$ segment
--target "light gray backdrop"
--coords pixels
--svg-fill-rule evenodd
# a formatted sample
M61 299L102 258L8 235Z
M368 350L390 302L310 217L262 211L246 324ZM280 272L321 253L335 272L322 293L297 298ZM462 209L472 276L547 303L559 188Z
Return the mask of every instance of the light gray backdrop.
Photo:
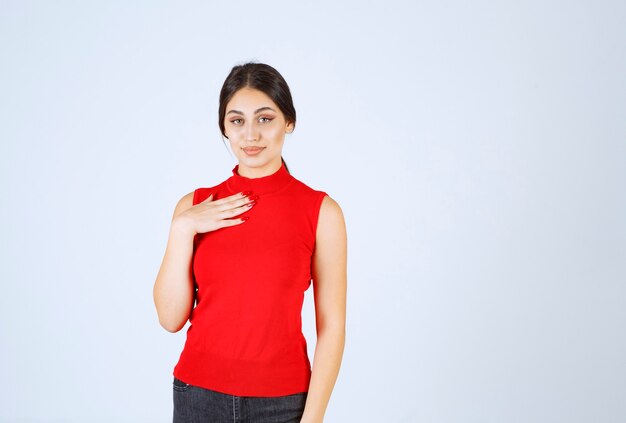
M218 93L231 67L252 59L277 67L290 85L298 115L296 132L287 136L284 155L293 175L314 188L327 191L344 209L349 237L347 346L325 422L626 422L626 198L624 186L626 179L626 7L619 1L268 2L152 1L62 2L2 1L0 8L0 161L1 165L0 420L10 422L169 422L172 410L171 373L183 346L186 328L174 335L159 327L151 290L165 249L171 216L178 198L196 188L226 180L236 162L222 142L217 125ZM312 289L308 289L304 311L304 329L312 359L315 343Z

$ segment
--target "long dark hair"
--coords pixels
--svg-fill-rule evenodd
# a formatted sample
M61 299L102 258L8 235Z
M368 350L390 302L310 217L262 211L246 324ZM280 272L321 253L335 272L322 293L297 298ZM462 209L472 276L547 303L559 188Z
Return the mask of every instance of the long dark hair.
M220 93L219 102L219 125L222 136L228 138L225 133L225 127L224 123L227 104L239 89L250 87L261 91L271 98L285 116L285 120L292 123L295 130L296 118L296 111L294 107L289 87L285 80L277 70L271 66L263 63L248 62L243 64L234 66L225 80ZM281 156L282 161L289 172L286 162Z

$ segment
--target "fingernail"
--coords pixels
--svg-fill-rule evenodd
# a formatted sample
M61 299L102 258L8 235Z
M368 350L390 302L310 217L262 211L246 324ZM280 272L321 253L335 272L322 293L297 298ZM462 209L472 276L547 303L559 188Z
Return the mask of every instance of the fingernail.
M244 222L248 220L249 218L249 216L245 216L241 218Z
M242 192L243 197L244 196L247 196L251 194L251 191L246 191Z
M253 196L249 196L250 201L251 200L255 200L259 198L258 195L251 195Z
M251 207L256 204L256 201L253 201L247 204L245 204L249 207Z

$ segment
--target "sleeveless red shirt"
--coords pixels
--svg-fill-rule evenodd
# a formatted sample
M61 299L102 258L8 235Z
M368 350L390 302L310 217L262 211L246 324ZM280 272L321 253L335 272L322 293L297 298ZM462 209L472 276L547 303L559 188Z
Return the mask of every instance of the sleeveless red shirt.
M250 216L248 221L195 236L192 264L197 303L190 314L185 345L173 372L174 376L186 383L232 395L243 396L281 396L308 391L311 374L311 366L307 352L307 343L302 332L301 313L305 292L311 284L311 258L314 250L318 215L325 192L312 189L291 175L283 163L278 171L270 175L257 178L247 178L238 174L238 164L233 170L233 175L217 186L195 189L193 205L200 203L212 193L214 201L248 189L260 197L252 208L236 217Z

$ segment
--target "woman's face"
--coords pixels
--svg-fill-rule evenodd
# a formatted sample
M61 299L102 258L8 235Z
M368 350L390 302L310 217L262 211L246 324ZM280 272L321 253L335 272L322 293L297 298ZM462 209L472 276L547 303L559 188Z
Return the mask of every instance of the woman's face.
M231 148L239 162L239 172L242 176L251 177L256 177L268 175L276 171L281 165L281 157L285 134L293 132L293 124L286 122L283 114L271 98L261 91L247 87L237 91L227 105L224 124L225 128L225 134L229 140Z

